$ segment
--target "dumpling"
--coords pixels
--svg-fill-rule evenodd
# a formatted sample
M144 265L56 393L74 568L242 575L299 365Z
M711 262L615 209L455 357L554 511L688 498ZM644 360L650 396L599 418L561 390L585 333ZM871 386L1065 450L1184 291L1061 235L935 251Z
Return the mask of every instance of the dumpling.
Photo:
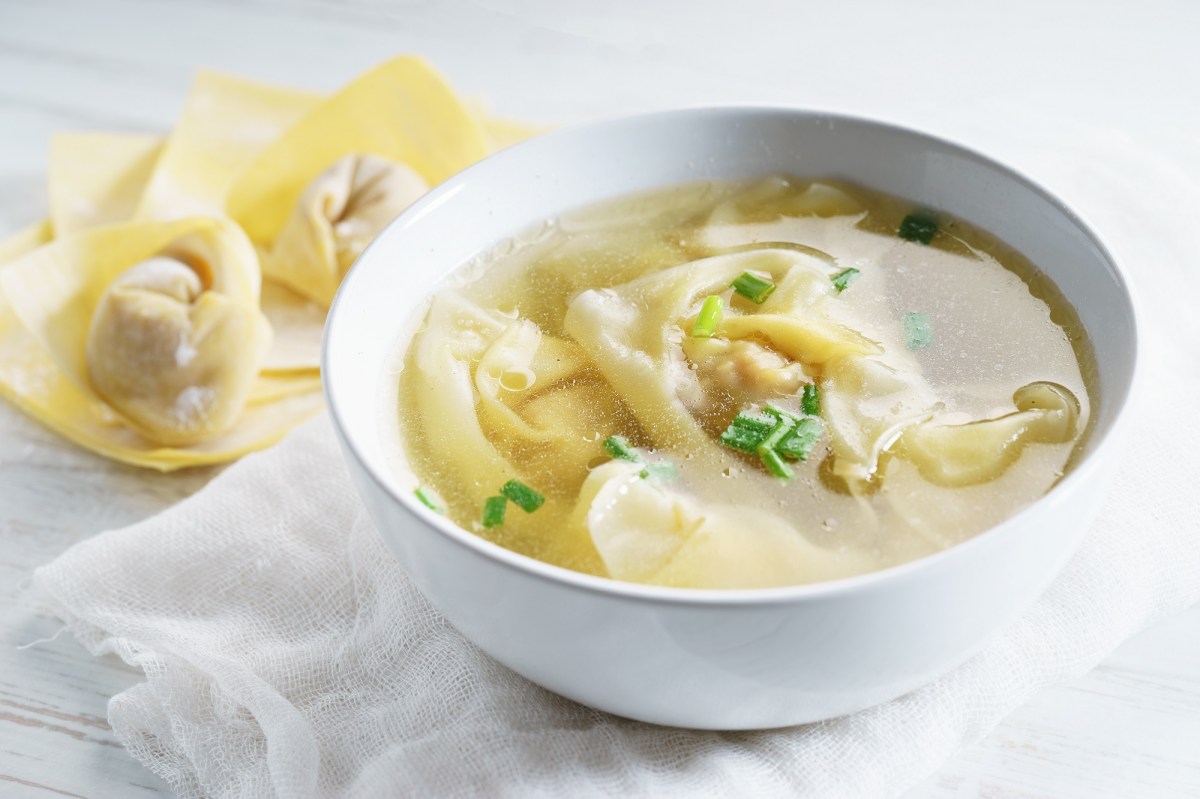
M88 230L42 245L0 269L0 393L59 433L108 457L161 470L225 461L278 440L287 430L321 409L319 378L279 380L258 377L257 372L271 333L258 308L259 277L254 251L241 232L227 221L200 218L173 222L131 223Z
M187 444L227 431L240 416L256 380L258 368L270 340L270 328L258 309L207 287L195 268L180 258L162 255L147 259L125 271L105 290L92 317L86 348L88 374L97 393L151 440L172 445Z
M340 159L314 179L299 198L289 220L263 258L263 274L323 306L330 304L344 275L369 243L390 221L428 190L428 184L408 166L375 156L354 154Z
M558 465L567 462L587 463L589 452L599 452L597 442L613 432L627 418L614 392L591 369L574 343L546 334L531 322L482 308L451 290L436 294L414 354L414 377L419 425L425 437L445 443L445 460L461 465L452 477L480 502L493 492L496 475L518 476L538 485L552 480L560 485L579 486L587 473L564 474ZM525 464L519 471L511 459L519 452Z
M222 197L224 211L241 226L263 255L263 272L268 279L322 309L330 304L342 277L365 246L380 229L428 188L487 155L491 145L480 123L436 71L419 57L397 57L363 74L333 94L313 104L248 161L229 182ZM271 359L273 363L297 362L297 357Z
M1052 383L1036 382L1018 389L1012 396L1016 411L999 417L960 424L944 424L935 419L906 428L891 449L894 454L913 463L925 479L937 485L950 487L967 486L995 479L1014 463L1029 443L1065 443L1073 440L1077 432L1080 403L1067 388Z
M839 363L880 353L880 345L822 312L820 302L831 290L828 261L808 251L768 247L693 261L610 288L584 291L569 304L564 327L583 347L632 410L641 425L659 445L697 451L714 445L712 430L705 430L697 418L720 416L722 429L743 402L762 398L764 386L798 389L801 377L819 376ZM695 341L686 333L702 300L709 294L730 295L730 283L746 270L768 275L779 287L764 304L752 310L726 313L714 338ZM713 403L734 403L714 414ZM732 386L730 376L740 380L741 386Z
M449 86L425 61L414 57L399 57L380 65L351 82L303 116L255 159L230 188L226 209L257 245L274 244L291 216L302 194L322 172L346 156L365 153L408 167L431 186L489 154L489 143L483 128Z
M610 576L620 580L671 586L712 589L769 587L832 579L863 571L863 556L852 552L835 552L814 545L779 516L752 506L699 501L641 477L641 465L614 460L593 470L582 490L573 523L585 526Z

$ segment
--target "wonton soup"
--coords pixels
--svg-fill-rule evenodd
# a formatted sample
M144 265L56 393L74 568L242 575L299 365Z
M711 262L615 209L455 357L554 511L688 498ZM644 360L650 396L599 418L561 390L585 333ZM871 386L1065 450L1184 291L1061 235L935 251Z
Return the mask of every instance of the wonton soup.
M959 220L856 185L775 175L751 180L697 183L627 197L569 213L501 244L459 269L434 296L408 348L387 405L409 465L404 476L424 504L490 541L550 564L619 580L692 588L749 588L811 583L877 570L950 547L1004 520L1046 493L1071 465L1089 419L1090 354L1075 313L1038 269L1009 247Z

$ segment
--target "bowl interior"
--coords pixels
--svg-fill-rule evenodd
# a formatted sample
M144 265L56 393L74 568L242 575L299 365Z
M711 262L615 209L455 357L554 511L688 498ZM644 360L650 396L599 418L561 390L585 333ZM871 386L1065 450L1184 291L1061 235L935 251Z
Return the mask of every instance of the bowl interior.
M388 425L381 424L388 381L393 381L403 339L432 290L448 273L496 243L562 211L620 195L694 180L741 178L782 171L799 175L839 177L952 214L991 232L1026 255L1050 277L1076 309L1091 340L1097 362L1093 425L1080 466L1101 446L1126 403L1134 375L1137 345L1134 313L1128 289L1110 253L1081 220L1047 192L1020 175L972 151L937 138L880 123L828 114L782 109L733 109L668 112L563 130L511 148L476 165L442 184L398 218L371 244L344 281L328 321L322 362L326 391L335 424L368 471L405 503L413 501L396 476L396 443L384 441Z

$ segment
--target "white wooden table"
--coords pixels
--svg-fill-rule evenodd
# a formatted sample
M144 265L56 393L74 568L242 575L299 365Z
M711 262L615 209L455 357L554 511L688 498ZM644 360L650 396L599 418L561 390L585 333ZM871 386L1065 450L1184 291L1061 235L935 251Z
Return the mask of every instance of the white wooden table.
M1069 138L1068 126L1111 126L1153 144L1160 129L1190 137L1198 151L1167 156L1200 158L1200 64L1194 52L1200 5L1150 0L1136 4L1004 2L991 13L956 2L891 2L806 5L758 2L578 3L284 2L210 0L185 4L128 0L0 0L0 234L42 217L45 202L44 173L48 137L55 131L90 129L154 131L167 129L179 107L192 70L201 65L313 88L331 88L391 54L410 50L428 55L464 91L487 98L504 115L546 122L567 122L670 106L739 102L783 103L857 111L943 132L1012 159L1015 139ZM107 698L139 680L136 672L113 660L92 659L67 636L28 649L17 646L54 635L59 625L16 604L21 581L30 571L84 537L143 518L198 489L215 473L211 468L164 476L115 465L75 449L0 403L0 718L0 796L133 797L170 794L165 785L132 760L115 741L105 722ZM1200 606L1136 636L1083 679L1045 692L911 793L911 797L1197 797L1200 785ZM1015 116L1052 115L1061 122L1050 132L1027 124L1018 134L996 135Z

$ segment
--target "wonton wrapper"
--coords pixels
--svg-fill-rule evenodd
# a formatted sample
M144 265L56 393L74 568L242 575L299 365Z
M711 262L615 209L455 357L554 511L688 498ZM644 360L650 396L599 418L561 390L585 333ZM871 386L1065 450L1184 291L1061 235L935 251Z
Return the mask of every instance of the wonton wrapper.
M20 230L0 241L0 271L9 263L25 255L53 239L53 226L51 220L47 219Z
M802 192L797 192L793 181L785 176L773 175L756 181L716 206L711 213L705 227L705 236L725 225L735 224L744 231L746 225L769 225L784 219L796 219L817 217L852 216L859 218L866 212L861 203L841 189L819 181L812 181ZM756 238L755 241L794 241L812 246L821 246L809 239L775 238ZM764 207L770 209L769 214L763 214Z
M581 344L659 447L695 452L717 445L695 420L690 410L703 401L699 380L683 355L681 324L707 295L726 293L731 282L746 270L769 274L779 288L756 312L743 315L726 314L718 330L718 336L740 339L755 337L768 340L774 349L815 370L835 361L879 353L879 345L850 329L808 309L831 290L825 261L810 254L786 249L765 249L703 259L664 270L612 288L584 291L571 302L565 320L565 329Z
M86 358L92 389L149 438L163 444L185 445L222 434L238 419L254 385L260 362L270 342L271 329L256 305L208 288L198 272L208 264L194 269L191 251L147 258L116 277L105 290L93 312L86 343Z
M223 216L230 189L241 174L290 127L321 103L321 95L272 85L201 69L195 74L180 117L165 144L159 161L138 207L137 216L142 219L171 219L196 215Z
M393 59L352 81L296 123L254 161L232 188L227 201L228 212L257 244L274 243L306 187L329 166L347 155L368 154L406 165L432 186L489 154L488 142L479 124L440 76L423 59L407 56Z
M244 412L230 431L184 447L169 447L150 440L98 396L88 376L86 349L93 311L110 284L130 267L176 243L208 255L223 268L213 269L212 286L250 308L257 308L258 277L252 251L240 231L218 220L199 219L167 223L136 223L87 231L41 247L0 268L0 392L15 405L70 440L113 459L166 471L192 465L227 461L275 442L294 426L322 408L319 379L279 381L261 379L252 387ZM15 251L7 241L0 252Z
M322 95L282 88L203 71L195 79L177 127L164 145L153 137L123 134L70 134L56 138L51 151L50 180L53 223L48 222L0 243L0 271L5 263L58 236L130 219L169 220L199 213L223 214L231 185L282 134L321 105ZM275 332L274 345L247 402L245 414L232 431L209 441L172 450L146 441L95 395L90 383L79 383L80 359L68 343L89 320L59 314L65 330L49 331L46 318L25 318L41 326L35 337L0 294L0 393L51 428L85 446L119 460L162 469L228 460L266 445L321 408L317 359L326 309L271 281L263 285L260 303ZM501 146L533 134L530 129L481 116L465 127L486 130L487 144ZM446 98L428 89L428 68L394 68L394 62L375 71L412 82L412 96L428 96L441 103ZM31 287L26 279L13 277L18 293ZM336 134L336 124L316 128ZM432 126L430 139L446 133ZM24 317L39 317L38 312L24 309ZM306 149L307 141L300 135L299 147Z
M640 477L641 465L617 460L596 468L585 481L573 520L576 526L585 526L611 577L621 580L678 587L723 589L772 587L834 579L863 571L862 557L856 553L837 553L815 546L779 516L752 506L698 501Z
M553 482L580 486L587 474L563 475L557 466L564 462L585 463L599 441L617 431L608 425L619 425L623 417L614 391L590 372L575 343L544 334L531 322L481 308L454 291L435 294L423 331L414 344L417 418L424 437L438 442L445 462L456 464L455 478L472 496L472 502L481 502L511 476L535 485ZM528 472L518 471L505 453L523 451Z
M84 229L127 221L133 217L162 150L162 139L156 136L122 133L63 133L51 138L48 172L50 213L56 237L61 238Z
M291 216L273 245L264 251L262 262L264 276L280 283L323 306L330 304L345 274L372 239L391 221L429 189L422 178L406 166L371 155L348 155L333 164L310 183L298 200Z
M944 487L959 487L983 483L994 479L1014 464L1030 443L1062 444L1073 440L1078 432L1079 402L1068 390L1055 384L1041 382L1019 388L1013 395L1014 412L997 417L960 424L945 424L932 420L906 428L891 449L895 455L912 462L927 481Z
M168 220L195 214L223 216L229 191L239 176L291 126L321 104L323 95L281 87L201 69L193 79L179 120L166 142L137 210L138 219ZM274 331L272 345L263 363L264 374L282 377L293 374L302 380L319 373L320 344L326 310L286 287L264 284L260 303Z
M884 454L893 456L886 481L911 483L911 471L935 486L966 486L998 479L1025 450L1024 442L1067 443L1076 436L1076 423L1047 432L1054 424L1039 411L1020 412L1001 418L949 425L941 421L942 402L923 375L919 361L907 350L893 311L886 312L884 325L877 326L853 310L899 294L889 282L896 279L889 256L910 246L892 236L855 231L855 255L883 268L865 269L850 294L824 305L829 316L881 343L881 353L838 360L822 371L822 414L830 428L830 440L834 458L831 471L855 493L876 482ZM792 189L787 181L774 176L758 182L714 208L700 237L704 243L713 248L746 248L757 242L786 242L838 249L838 239L847 233L829 220L819 221L814 217L842 217L847 227L857 226L864 210L853 198L836 188L815 182L785 201L781 213L778 202ZM893 490L884 492L904 517L918 526L929 513L905 501L902 491ZM1067 400L1052 391L1043 398L1059 409ZM915 471L898 468L897 457L919 466ZM961 258L957 254L924 254L926 258ZM1046 484L1028 495L1038 496L1050 487ZM978 516L978 510L966 509L961 516ZM1054 473L1060 466L1050 466L1041 473ZM1040 384L1018 389L1018 396ZM1013 488L1014 496L1029 493ZM958 502L953 495L942 504ZM1013 399L1022 408L1020 396Z
M277 87L211 72L198 73L176 129L169 139L138 213L145 218L173 218L185 213L233 213L263 248L265 275L281 287L264 287L263 308L275 329L274 344L263 366L267 374L317 372L325 309L332 294L327 285L311 286L309 281L339 271L324 255L319 238L303 225L273 254L277 228L268 239L254 236L254 221L264 214L278 219L280 227L290 214L304 215L296 209L297 200L309 182L340 156L356 152L378 155L414 167L403 154L416 151L432 163L442 163L448 155L453 165L439 179L485 155L487 147L477 121L463 113L455 97L430 68L416 58L398 58L370 72L329 97ZM259 188L270 193L290 185L296 190L288 196L252 197L249 217L237 213L238 198ZM507 135L518 135L516 126L498 128ZM349 121L352 117L364 119L365 131Z

